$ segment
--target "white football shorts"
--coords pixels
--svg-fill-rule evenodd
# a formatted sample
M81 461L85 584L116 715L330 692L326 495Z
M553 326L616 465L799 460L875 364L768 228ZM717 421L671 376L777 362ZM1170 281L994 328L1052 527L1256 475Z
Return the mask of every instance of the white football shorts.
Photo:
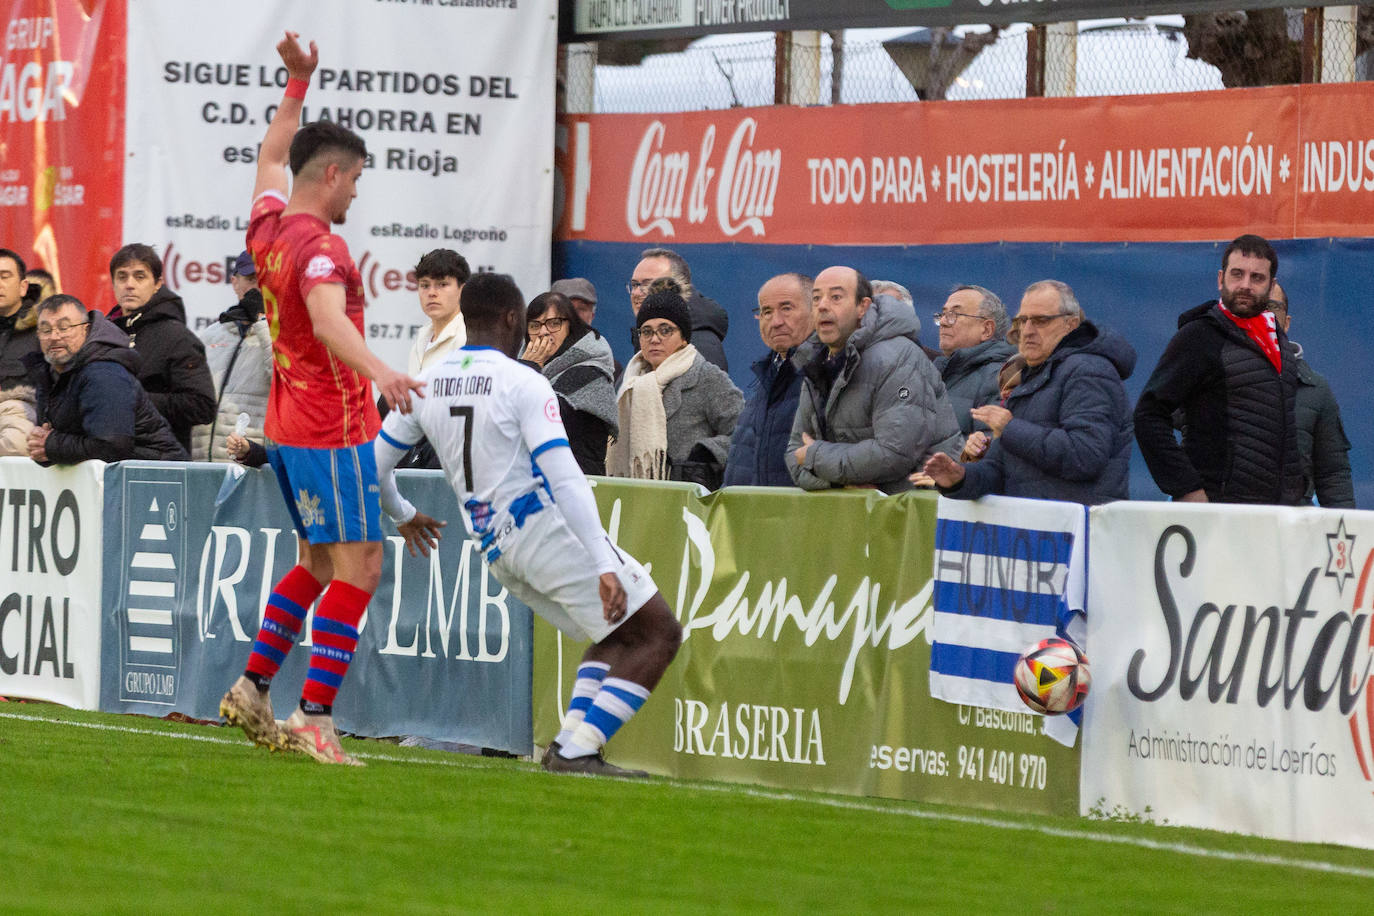
M616 572L627 597L627 613L618 624L610 624L605 619L594 562L590 554L569 528L556 506L549 506L527 518L524 525L500 541L501 554L491 566L496 578L514 595L547 621L572 638L600 642L641 608L658 590L646 569L635 559L619 548L613 549L622 564Z

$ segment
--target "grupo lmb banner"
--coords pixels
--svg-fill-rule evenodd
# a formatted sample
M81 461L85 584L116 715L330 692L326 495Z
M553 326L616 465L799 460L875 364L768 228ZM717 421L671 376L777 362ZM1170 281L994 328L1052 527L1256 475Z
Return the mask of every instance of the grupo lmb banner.
M547 286L551 229L556 0L504 4L380 3L370 0L245 0L229 8L209 0L0 0L5 54L0 76L0 244L58 275L60 288L104 309L111 305L108 259L124 242L148 242L165 259L165 282L183 296L192 328L208 325L235 300L228 284L228 269L244 244L259 145L287 79L273 46L286 28L318 43L321 59L305 101L305 120L328 119L351 127L365 139L370 155L346 224L338 227L361 270L369 306L365 321L370 345L393 365L403 365L415 338L429 325L419 306L413 268L424 251L452 247L475 269L509 272L531 296Z
M1088 702L1081 775L1083 813L1141 815L1153 820L1301 841L1374 847L1374 698L1370 618L1374 595L1374 513L1316 509L1116 503L1091 509L1088 631L1086 649L1093 665L1093 687Z
M558 229L563 239L632 242L898 245L930 243L1213 240L1251 231L1273 238L1368 235L1374 194L1374 131L1349 113L1374 106L1374 84L1358 83L1135 97L922 103L814 108L772 108L656 115L576 115L563 118L569 142L562 163L565 200Z

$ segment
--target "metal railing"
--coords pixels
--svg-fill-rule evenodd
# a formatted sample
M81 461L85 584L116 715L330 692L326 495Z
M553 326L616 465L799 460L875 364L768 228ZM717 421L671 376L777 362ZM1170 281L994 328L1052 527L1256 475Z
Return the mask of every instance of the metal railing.
M733 41L724 36L702 40L674 53L649 53L633 67L598 62L598 45L566 45L562 87L569 100L582 100L572 110L603 112L661 112L765 106L781 100L796 104L834 104L1016 98L1034 94L1090 96L1203 91L1238 86L1369 79L1374 71L1368 46L1374 35L1374 7L1361 7L1356 21L1298 7L1237 13L1170 17L1168 21L1122 21L1086 25L960 29L921 29L890 40L845 40L836 33L822 33L818 44L779 41L773 36ZM796 73L809 74L809 84L797 98ZM786 92L781 88L788 67L795 75Z

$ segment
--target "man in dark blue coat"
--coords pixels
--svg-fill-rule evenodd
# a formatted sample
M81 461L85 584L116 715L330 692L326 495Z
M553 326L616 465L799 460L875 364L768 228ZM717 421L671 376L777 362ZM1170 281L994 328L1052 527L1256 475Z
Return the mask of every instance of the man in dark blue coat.
M752 365L755 381L732 436L723 485L794 486L783 459L802 388L802 375L794 359L798 347L812 332L811 304L813 283L812 278L796 273L774 276L760 288L756 312L761 336L769 352Z
M973 409L972 416L991 428L994 438L984 459L965 466L940 453L927 460L924 471L947 497L972 499L988 494L1059 500L1092 504L1129 498L1128 474L1132 435L1131 409L1123 381L1131 375L1137 356L1123 336L1085 320L1072 289L1060 281L1044 280L1028 286L1012 326L1019 334L1018 349L1028 362L1020 383L1008 396L1005 407L989 405Z
M37 332L41 353L31 353L23 359L37 391L39 425L28 435L29 456L39 463L73 464L90 459L113 461L128 459L187 460L188 456L136 377L138 353L129 347L127 336L97 311L90 311L74 296L58 295L46 299L38 307Z

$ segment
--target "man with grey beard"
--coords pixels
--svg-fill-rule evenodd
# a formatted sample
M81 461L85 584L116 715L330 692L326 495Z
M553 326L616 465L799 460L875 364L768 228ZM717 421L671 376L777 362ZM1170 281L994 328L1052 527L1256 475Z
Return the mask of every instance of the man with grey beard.
M74 464L91 458L109 462L130 459L161 460L187 460L187 455L135 376L138 354L129 345L128 336L97 311L90 311L72 295L54 295L38 305L37 334L40 350L23 358L37 392L38 424L28 435L28 456L42 464Z

